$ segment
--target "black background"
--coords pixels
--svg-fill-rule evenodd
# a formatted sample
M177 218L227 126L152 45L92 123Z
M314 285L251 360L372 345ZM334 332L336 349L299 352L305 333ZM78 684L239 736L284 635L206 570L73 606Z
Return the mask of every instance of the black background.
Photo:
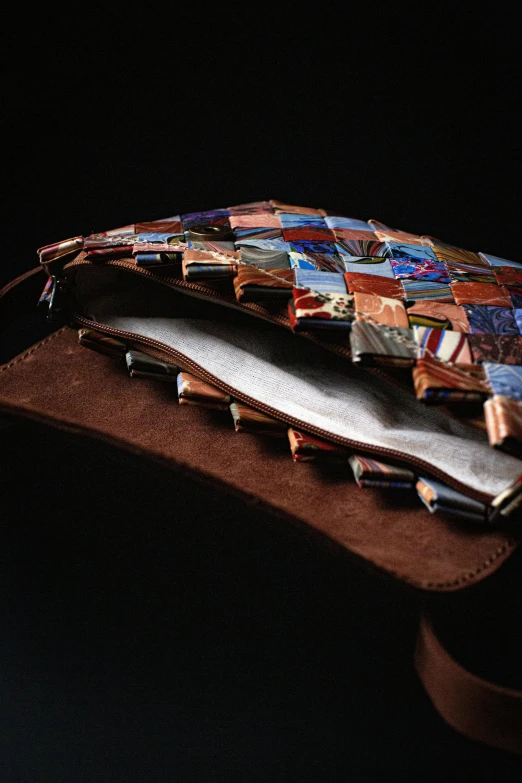
M119 484L117 458L96 453L84 473L75 461L79 448L24 436L19 443L21 464L27 449L38 450L40 481L20 505L15 485L3 553L10 599L6 622L4 709L5 780L434 781L516 775L516 760L464 741L441 724L411 672L411 649L422 599L319 548L256 521L245 528L239 510L212 508L212 500L200 495L197 508L176 506L177 527L167 524L175 493L156 512L149 536L141 523L160 479L129 465L127 483ZM438 5L436 14L399 16L394 8L339 12L319 6L307 13L296 4L283 11L254 8L173 9L172 22L147 10L117 14L98 8L78 19L49 14L17 19L4 46L4 206L0 283L36 264L36 247L76 235L184 212L268 198L330 208L507 257L519 258L519 128L514 119L518 98L518 43L513 19ZM69 466L55 493L52 465L65 459ZM89 498L72 533L70 523L79 497ZM214 521L225 531L216 548ZM194 513L200 535L190 533ZM481 650L493 644L484 632Z
M231 13L175 10L173 25L94 10L79 24L47 16L24 23L22 36L13 35L5 57L7 107L2 121L10 141L3 152L7 170L3 278L34 263L36 247L64 238L173 214L267 198L335 209L358 218L376 218L392 226L441 237L467 248L518 258L519 182L519 124L515 121L519 70L518 43L510 16L482 18L477 11L460 12L443 3L434 14L403 16L370 8L366 14L353 10L343 16L300 13L297 4L268 17L249 8Z

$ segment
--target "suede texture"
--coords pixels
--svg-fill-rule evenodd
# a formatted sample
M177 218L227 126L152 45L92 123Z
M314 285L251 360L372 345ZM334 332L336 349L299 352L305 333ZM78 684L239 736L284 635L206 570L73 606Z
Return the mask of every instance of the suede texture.
M213 482L217 492L237 492L249 503L262 504L269 513L276 514L290 522L311 527L357 555L406 582L427 590L455 590L480 580L499 567L518 542L516 536L503 531L488 531L464 526L447 518L429 515L414 494L358 489L347 467L327 470L313 464L292 464L288 450L270 440L234 431L231 415L178 405L173 390L167 385L129 378L123 367L111 359L78 346L76 331L65 326L0 368L0 407L4 412L48 423L52 426L92 436L165 463L193 478Z
M211 482L219 496L230 491L286 521L323 534L356 555L401 580L429 591L457 590L478 581L495 571L519 543L519 531L492 531L470 527L426 511L414 493L358 489L347 466L333 467L291 463L288 449L278 441L234 431L229 412L215 412L177 404L175 391L168 385L130 378L120 363L78 346L76 330L63 327L0 367L0 407L5 413L43 422L57 428L79 432L164 463L190 477L197 492L197 481ZM45 282L37 267L0 290L0 316L6 323L25 310L34 308L35 294Z

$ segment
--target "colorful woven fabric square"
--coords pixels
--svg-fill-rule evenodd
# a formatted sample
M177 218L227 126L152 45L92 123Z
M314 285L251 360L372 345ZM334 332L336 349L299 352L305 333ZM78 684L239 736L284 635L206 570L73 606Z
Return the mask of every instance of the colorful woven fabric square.
M326 328L349 327L354 319L354 313L353 294L338 294L325 292L321 293L305 289L293 288L293 303L294 309L291 314L295 320L294 326L302 326L309 328L314 325Z
M506 396L496 394L484 404L484 411L488 436L491 446L502 450L517 456L522 456L522 402Z
M404 300L405 294L400 281L368 273L352 272L345 272L344 278L350 293L365 293Z
M466 335L460 332L432 328L421 326L414 326L413 329L415 342L419 345L419 357L434 358L445 362L461 364L472 364L471 352Z
M407 304L407 313L409 320L410 326L424 326L467 333L470 331L467 315L464 307L448 303L433 301L425 301L419 300Z
M257 301L267 299L286 299L292 296L292 290L295 283L293 270L269 269L263 270L251 266L239 265L236 276L233 282L237 300L242 302Z
M462 306L466 314L469 325L468 331L473 334L480 334L519 335L519 330L515 318L516 311L510 307L503 307L487 305L466 304Z
M350 343L352 354L352 361L364 364L409 367L413 365L418 354L418 347L413 338L413 331L407 328L383 326L358 320L353 323L350 335Z
M494 394L501 395L518 400L522 400L522 366L515 366L504 364L498 364L486 362L483 365L488 381Z
M405 307L402 301L396 299L380 296L355 292L354 296L354 301L357 320L375 324L381 324L387 326L402 327L409 328L409 323Z
M479 334L469 334L468 339L473 357L474 363L492 362L501 364L518 365L522 365L522 337L503 335Z
M431 260L433 262L441 261L441 259L437 259L436 255L431 247L426 245L412 244L400 242L388 242L388 247L393 258L403 259L413 259L419 261Z
M367 257L358 258L358 257L341 256L343 267L343 271L350 273L354 272L359 274L366 273L377 276L395 279L392 267L389 259L381 256L367 258Z
M403 278L412 279L417 279L442 283L449 283L450 279L446 265L442 262L427 260L418 261L410 258L392 258L390 261L395 277L399 279Z

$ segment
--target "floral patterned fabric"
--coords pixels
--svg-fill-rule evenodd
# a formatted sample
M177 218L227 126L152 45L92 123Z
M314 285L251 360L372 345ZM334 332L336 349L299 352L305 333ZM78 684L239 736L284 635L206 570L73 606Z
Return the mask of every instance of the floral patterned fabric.
M353 299L353 295L349 294L321 293L303 289L293 288L293 308L290 313L291 319L294 323L294 328L304 327L309 328L314 325L326 328L350 327L355 317Z

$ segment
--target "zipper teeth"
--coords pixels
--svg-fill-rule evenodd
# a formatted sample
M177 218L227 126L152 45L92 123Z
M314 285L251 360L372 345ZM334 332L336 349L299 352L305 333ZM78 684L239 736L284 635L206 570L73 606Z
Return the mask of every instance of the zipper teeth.
M170 287L193 292L210 299L216 299L240 310L246 309L255 312L267 320L271 320L281 325L288 327L289 323L288 319L282 316L267 314L256 303L248 303L242 304L237 302L230 297L197 284L171 277L158 276L148 269L131 264L124 259L110 259L104 262L103 266L118 267L135 274L143 276ZM101 266L101 264L94 264L84 259L78 259L64 266L64 272L82 266Z
M448 485L481 502L490 504L494 496L468 487L439 469L420 459L386 447L375 446L336 435L285 414L270 406L256 400L225 383L179 351L152 338L125 331L90 320L76 313L71 313L71 317L76 323L93 329L97 331L125 338L139 345L146 345L175 360L182 366L194 371L197 376L254 408L299 429L309 432L327 440L362 451L394 458L405 464L423 469L428 475L432 475L440 479Z
M184 281L177 278L158 276L151 270L131 264L124 259L110 259L104 262L103 266L117 267L134 274L144 276L160 284L189 293L191 292L199 297L212 301L217 300L223 304L234 309L252 314L290 330L290 324L287 317L268 313L256 303L240 303L230 297L213 290L197 284ZM301 336L338 355L351 358L351 353L349 349L326 342L309 332L299 332ZM102 264L95 264L82 258L74 260L64 266L63 271L68 271L72 269L84 266L96 267Z

